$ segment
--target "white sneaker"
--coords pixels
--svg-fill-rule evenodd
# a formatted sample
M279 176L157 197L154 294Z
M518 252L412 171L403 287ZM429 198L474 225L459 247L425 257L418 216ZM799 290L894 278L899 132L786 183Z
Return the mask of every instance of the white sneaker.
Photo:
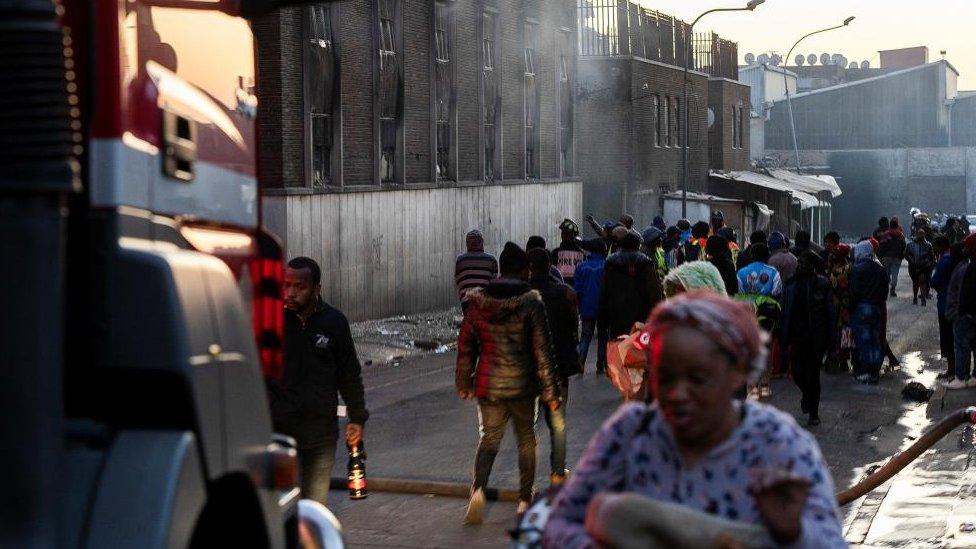
M971 388L976 387L976 377L972 377L966 380L966 386L967 388Z
M486 499L483 489L478 488L471 494L468 507L463 522L466 524L480 524L483 522Z
M964 381L957 378L953 378L949 383L943 382L943 386L947 389L951 390L964 389L973 385L969 385L967 381Z
M516 510L516 514L520 516L526 512L529 508L530 502L525 500L519 500L517 506Z

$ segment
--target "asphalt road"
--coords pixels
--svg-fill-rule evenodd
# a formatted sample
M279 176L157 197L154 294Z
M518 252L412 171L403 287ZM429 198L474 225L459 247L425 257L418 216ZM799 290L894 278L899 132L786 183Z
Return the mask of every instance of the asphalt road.
M937 328L934 304L925 308L912 306L910 296L895 298L889 302L889 339L903 366L883 376L879 386L855 385L848 374L823 374L822 425L813 429L839 489L857 480L869 465L879 463L911 442L929 423L976 396L976 390L953 394L943 403L941 388L927 405L904 401L899 393L906 382L917 379L934 388L934 375L945 367L939 362ZM454 353L408 359L398 366L377 365L363 369L371 415L366 434L368 476L469 483L478 436L476 405L457 399L453 386ZM506 531L513 526L514 503L490 503L485 525L465 526L460 523L467 502L460 498L372 493L367 500L350 501L342 491L332 491L329 503L343 525L351 547L498 547L507 543ZM593 374L592 363L586 376L571 380L568 414L568 464L577 462L590 436L621 401L607 379ZM898 532L899 517L879 519L878 507L857 502L844 509L849 529L855 530L850 542L872 541L871 529L883 523L886 530ZM489 484L514 489L518 480L513 436L508 432ZM956 436L923 459L929 468L960 471L960 461L973 447L957 443ZM773 396L765 401L795 415L800 422L799 393L787 378L773 380ZM548 485L548 432L542 420L537 423L537 486ZM903 268L901 295L911 293ZM344 474L344 463L340 458L335 474ZM917 473L906 472L904 477L917 479ZM900 542L883 546L906 546Z

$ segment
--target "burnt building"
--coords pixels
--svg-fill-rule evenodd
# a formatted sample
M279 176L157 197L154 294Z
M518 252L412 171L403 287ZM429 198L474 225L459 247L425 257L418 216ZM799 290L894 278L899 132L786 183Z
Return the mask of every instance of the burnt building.
M574 90L576 86L576 12L574 0L469 0L447 1L395 0L351 0L283 9L254 23L259 46L259 129L266 224L283 239L289 256L308 255L321 262L325 275L323 295L355 319L413 312L454 304L453 263L468 230L477 227L485 233L488 250L498 252L507 239L522 242L533 233L555 238L559 220L580 216L581 186L577 174Z
M579 40L577 114L577 165L584 184L584 209L600 218L616 218L622 210L632 213L640 224L645 224L662 211L664 197L682 187L682 148L687 138L689 150L689 191L705 191L709 170L746 169L749 164L749 88L737 81L737 45L710 33L691 36L689 25L675 18L624 0L583 0L578 7ZM683 103L683 52L689 52L688 106ZM688 135L684 134L682 118L687 107L689 116Z

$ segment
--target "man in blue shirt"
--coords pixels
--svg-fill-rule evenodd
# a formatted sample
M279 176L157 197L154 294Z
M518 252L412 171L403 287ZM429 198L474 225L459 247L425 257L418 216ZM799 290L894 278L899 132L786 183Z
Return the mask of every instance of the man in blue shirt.
M608 341L607 326L599 326L597 321L601 296L607 251L606 243L600 239L595 239L584 243L584 248L590 253L585 260L576 267L573 279L573 284L579 300L580 312L582 323L579 352L580 358L580 373L584 372L587 355L594 333L597 333L598 344L597 365L597 373L605 372L607 360L606 355L606 349Z

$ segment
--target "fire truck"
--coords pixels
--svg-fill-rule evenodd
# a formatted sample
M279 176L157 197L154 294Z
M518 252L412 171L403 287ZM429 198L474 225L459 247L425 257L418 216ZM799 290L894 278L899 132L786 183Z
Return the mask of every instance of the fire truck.
M334 520L323 507L300 499L293 441L273 435L264 379L280 375L283 361L282 250L274 237L262 229L257 139L256 54L250 20L283 4L275 0L0 0L0 251L0 302L6 311L1 337L4 452L0 462L4 482L0 547L288 547L341 544Z

